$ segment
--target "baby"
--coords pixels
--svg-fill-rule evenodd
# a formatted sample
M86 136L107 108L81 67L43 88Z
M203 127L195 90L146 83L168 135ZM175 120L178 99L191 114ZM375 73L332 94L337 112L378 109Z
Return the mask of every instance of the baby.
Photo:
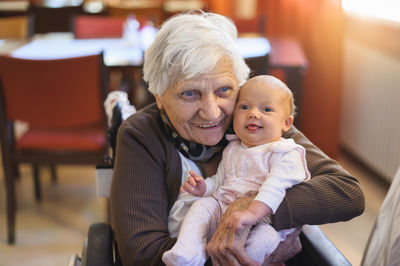
M230 142L223 152L223 156L215 176L204 179L192 171L182 187L182 194L187 192L194 196L202 197L191 206L181 225L177 241L173 248L163 254L163 262L169 265L203 265L206 260L206 243L212 236L222 215L230 204L238 198L257 194L253 201L246 210L236 212L228 226L239 229L247 225L253 225L245 246L248 254L252 259L261 264L274 250L294 229L283 230L278 232L270 225L270 216L276 211L284 197L287 189L309 178L305 157L305 149L290 139L283 139L281 134L289 129L293 122L294 105L292 93L284 83L271 76L263 75L249 79L240 90L237 103L234 111L233 126L236 135L226 136Z

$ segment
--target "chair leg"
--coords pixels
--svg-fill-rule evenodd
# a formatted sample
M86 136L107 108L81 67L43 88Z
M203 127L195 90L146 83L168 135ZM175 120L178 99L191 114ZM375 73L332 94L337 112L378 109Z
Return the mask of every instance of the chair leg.
M18 179L20 177L20 173L18 164L17 164L13 167L14 175L15 179Z
M15 179L14 172L15 168L9 164L4 166L5 180L6 184L7 202L7 221L8 243L10 244L14 244L15 242L15 231L16 209L16 204L15 183Z
M55 164L51 164L50 167L51 176L51 180L53 185L57 184L57 175L56 166Z
M33 174L34 182L35 198L37 202L40 202L42 198L41 193L41 189L39 173L39 168L37 164L33 164Z

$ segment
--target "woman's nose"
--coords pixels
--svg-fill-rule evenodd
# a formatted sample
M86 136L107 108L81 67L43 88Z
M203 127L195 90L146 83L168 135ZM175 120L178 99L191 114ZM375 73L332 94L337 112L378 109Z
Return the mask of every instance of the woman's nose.
M200 115L204 120L213 121L217 120L221 115L221 111L218 100L216 97L211 97L208 97L202 101L202 105L200 111Z

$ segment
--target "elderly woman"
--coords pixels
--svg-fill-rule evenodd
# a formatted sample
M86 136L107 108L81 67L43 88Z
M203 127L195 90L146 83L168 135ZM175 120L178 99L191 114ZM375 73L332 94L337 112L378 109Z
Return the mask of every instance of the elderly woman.
M117 149L111 193L111 215L120 254L124 265L155 265L162 264L161 259L163 253L171 248L177 240L168 232L168 218L178 196L180 187L187 177L187 172L192 169L200 171L203 176L211 176L216 172L223 148L227 144L224 135L231 125L233 111L240 85L248 78L249 70L240 55L235 45L236 29L231 21L220 15L209 13L200 14L184 14L173 17L163 24L153 44L145 53L144 78L149 83L149 91L155 96L156 104L150 105L128 118L121 126L118 134ZM292 127L283 137L292 138L306 149L308 167L312 177L310 181L295 186L287 191L285 198L272 217L272 225L278 230L296 227L306 224L320 224L348 220L362 213L364 208L364 197L358 181L306 139L296 128ZM231 213L228 209L208 246L208 251L214 265L243 264L253 264L244 251L243 245L224 224ZM276 260L282 260L299 251L298 235L300 228L276 249L275 255L269 256ZM245 198L238 205L246 205L251 201Z

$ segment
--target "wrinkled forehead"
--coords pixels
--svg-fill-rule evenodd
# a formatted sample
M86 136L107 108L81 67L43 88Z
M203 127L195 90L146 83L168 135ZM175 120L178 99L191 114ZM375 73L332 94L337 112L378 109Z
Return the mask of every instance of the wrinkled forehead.
M223 57L209 70L204 72L197 75L186 75L186 76L182 74L176 78L175 84L179 87L193 86L193 90L197 87L207 86L231 86L236 88L239 86L239 82L235 72L232 65L232 62L229 58Z

